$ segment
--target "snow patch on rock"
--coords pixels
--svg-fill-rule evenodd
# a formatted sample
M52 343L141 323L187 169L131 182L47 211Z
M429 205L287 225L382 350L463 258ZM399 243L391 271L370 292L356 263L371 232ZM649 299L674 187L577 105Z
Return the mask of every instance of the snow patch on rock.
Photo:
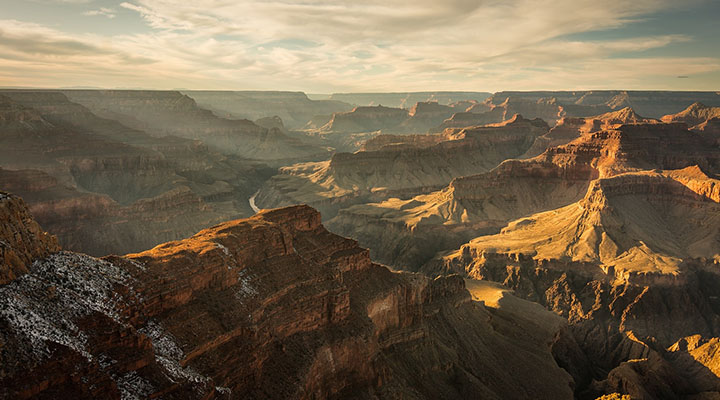
M48 343L54 343L71 348L91 360L92 356L86 349L87 335L78 328L75 321L94 312L102 314L120 323L118 305L123 301L113 289L117 285L123 285L130 280L129 275L111 263L85 255L68 252L62 252L34 262L29 273L0 288L0 317L8 322L9 327L26 340L30 341L34 356L40 360L51 356Z
M161 325L153 321L149 321L144 327L137 331L149 337L152 341L156 360L159 363L167 370L170 375L168 378L174 382L183 381L188 381L198 383L206 383L212 379L202 375L191 368L187 367L182 367L180 363L185 357L185 355L177 341L173 335L165 330Z

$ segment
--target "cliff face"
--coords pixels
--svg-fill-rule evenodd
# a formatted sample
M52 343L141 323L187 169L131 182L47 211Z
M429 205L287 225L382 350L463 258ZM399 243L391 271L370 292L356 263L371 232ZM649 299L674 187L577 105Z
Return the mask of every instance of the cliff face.
M327 156L327 150L301 141L297 138L289 136L275 128L263 128L248 120L232 120L219 117L208 110L200 108L193 99L178 92L170 91L97 91L68 91L64 92L71 100L85 106L99 116L116 120L127 126L147 132L155 136L166 136L171 135L201 140L217 151L249 158L275 162L285 162L289 160L320 159Z
M370 261L367 252L351 240L330 234L320 225L320 214L306 206L265 211L250 219L233 221L205 230L188 239L165 244L141 253L98 259L66 251L35 259L28 273L0 287L1 358L0 393L3 397L143 398L161 396L165 398L459 398L475 397L500 398L572 397L571 378L553 362L547 342L560 326L529 331L529 322L499 308L490 310L472 299L458 276L433 279L410 273L395 273Z
M260 207L272 207L302 203L318 207L326 218L332 217L338 209L353 203L375 201L392 196L406 197L440 188L453 178L488 170L505 159L524 153L536 137L546 132L549 127L541 121L518 117L498 126L478 127L446 132L432 137L419 136L395 137L396 145L380 147L377 151L362 151L355 153L337 153L327 163L303 164L281 169L281 174L268 181L258 194L257 203ZM422 145L401 145L397 143L422 143Z
M618 129L622 125L645 124L651 124L660 123L660 121L650 118L646 118L639 115L630 107L625 108L590 117L564 117L547 133L537 138L529 150L524 154L522 158L528 158L536 156L543 153L547 148L566 144L576 139L584 134L604 130Z
M458 114L462 115L469 114L463 111L478 103L461 102L443 105L435 101L428 101L424 102L418 102L408 109L380 106L363 106L357 107L351 111L333 114L328 121L317 130L329 140L334 136L345 136L350 133L370 132L379 131L385 134L416 134L431 131L439 132L443 129L436 129L439 125L445 127L444 121ZM446 127L463 127L474 126L483 124L464 122L450 125ZM489 119L488 123L500 122L504 119L493 118ZM480 114L471 114L475 116Z
M512 119L515 115L519 114L531 119L540 118L551 126L556 125L558 121L564 114L562 108L558 105L554 99L542 99L532 100L512 97L514 98L508 98L503 102L499 104L493 104L487 101L481 105L475 104L464 111L458 112L454 114L432 130L438 132L445 129L452 128L460 128L472 126L479 126L500 123Z
M706 137L720 144L720 107L709 107L699 102L695 102L686 109L676 114L664 115L661 120L668 123L675 122L681 122L687 124L691 130L697 132Z
M445 135L427 134L397 135L386 134L382 134L364 142L360 150L363 151L376 151L380 150L404 147L411 148L418 148L429 147L439 143L447 139Z
M221 222L233 214L230 210L222 209L222 202L205 201L187 186L180 186L153 197L144 198L127 205L120 204L107 195L83 192L61 184L53 177L36 170L0 170L0 180L4 189L26 197L31 214L49 231L57 235L64 248L99 255L134 251L191 234L201 227Z
M37 258L41 258L59 250L57 239L43 231L32 218L23 201L17 197L0 191L0 219L3 223L0 226L0 285L5 285L27 272L33 260Z
M585 195L590 182L599 177L609 177L625 172L656 168L675 169L698 165L705 171L715 173L720 166L720 153L702 137L686 130L682 124L653 124L621 125L618 129L588 133L565 145L549 148L541 155L528 160L507 160L489 172L456 178L445 189L405 200L390 199L383 202L357 205L342 210L327 224L332 230L358 239L362 245L370 248L374 257L383 262L413 269L433 256L435 252L453 248L477 235L495 233L513 219L541 211L554 209L578 201Z
M404 109L398 108L379 106L370 106L356 107L352 111L340 113L334 113L330 121L320 129L326 132L341 132L346 133L367 132L379 130L390 130L396 127L406 120L409 116L408 111Z
M711 357L699 355L692 347L680 348L674 343L696 333L708 339L720 335L720 309L713 293L720 288L718 269L719 240L720 182L707 176L697 166L680 170L656 172L633 172L593 181L583 199L567 206L513 221L497 235L481 236L424 266L428 273L461 272L475 279L497 281L569 320L571 336L556 342L554 351L559 363L572 372L584 397L617 391L643 398L665 398L705 391L718 391L720 380L710 369L717 368ZM568 349L580 347L575 354Z
M619 276L628 271L633 273L674 275L685 258L711 258L720 253L720 225L714 221L720 208L720 181L707 177L698 167L689 167L683 170L627 173L592 181L583 199L562 208L532 215L512 222L497 235L483 236L473 240L461 252L472 252L479 258L481 253L487 252L531 254L536 259L566 259L575 262L595 263L602 268L611 268Z

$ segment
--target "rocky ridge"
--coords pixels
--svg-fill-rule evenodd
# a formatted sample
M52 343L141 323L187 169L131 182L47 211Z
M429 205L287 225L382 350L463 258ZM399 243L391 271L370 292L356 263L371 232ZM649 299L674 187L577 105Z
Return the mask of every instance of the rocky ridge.
M456 178L443 190L407 199L389 199L383 202L357 205L343 209L327 224L333 231L356 238L361 244L370 248L374 257L383 262L412 269L431 258L435 252L456 247L475 236L496 233L510 221L536 212L553 209L576 202L584 196L591 181L601 177L609 177L622 173L656 168L667 169L679 169L695 165L710 173L717 173L720 163L720 152L712 148L704 138L685 129L683 124L653 124L621 125L615 129L585 134L567 144L547 149L542 155L526 160L507 160L489 172Z
M696 393L716 394L720 387L715 359L706 352L713 347L720 330L720 309L714 293L719 289L720 233L716 219L720 205L720 181L708 176L695 166L680 170L626 173L593 181L585 197L577 203L513 221L497 235L479 237L425 265L423 269L429 273L462 272L472 278L499 282L520 296L538 302L570 322L569 336L558 338L553 352L560 365L572 372L579 389L575 394L582 399L616 392L627 394L634 398L678 398Z
M572 397L572 378L553 361L548 343L552 334L563 326L554 322L534 331L501 307L488 308L472 300L461 278L453 276L430 279L419 274L393 272L370 261L368 253L351 240L331 234L320 225L320 214L305 205L263 212L250 219L231 221L202 231L188 239L167 243L145 252L99 259L75 253L33 250L34 259L26 274L0 286L0 342L0 396L18 398L54 397L93 398L347 398L457 398L474 397L499 398ZM551 317L537 314L541 321Z
M322 159L329 155L328 149L303 142L300 137L290 136L276 128L264 128L248 120L232 120L219 117L208 110L199 107L192 98L175 91L68 91L62 92L71 100L84 106L97 115L110 119L116 120L129 127L144 131L155 136L166 136L170 135L201 140L215 150L225 154L237 155L247 158L282 164L291 161Z
M526 151L537 136L544 134L549 127L540 120L528 120L516 115L512 120L494 126L469 128L460 130L449 130L439 135L422 135L396 136L390 139L388 145L380 146L373 144L378 149L353 153L336 153L329 162L300 164L280 169L280 174L270 179L261 190L256 200L258 205L265 208L301 203L317 207L327 219L334 216L337 210L350 204L377 200L393 196L407 197L420 193L429 192L442 186L453 178L489 170L507 158L518 156ZM380 136L369 143L377 143L384 137Z
M4 221L0 227L0 285L5 285L23 274L27 273L31 264L34 259L41 258L58 251L60 248L55 237L44 232L32 218L23 201L17 197L4 192L0 192L0 221Z
M716 144L720 144L720 107L708 107L701 103L697 102L691 105L686 109L676 114L666 115L662 117L662 121L667 123L674 122L679 122L686 123L690 128L690 130L694 131L713 140L715 140Z
M720 106L720 96L717 92L707 91L635 91L613 90L594 90L592 91L503 91L494 93L486 102L495 105L501 104L509 98L521 98L533 101L543 99L554 98L569 116L587 116L600 114L630 106L641 115L655 118L660 118L665 115L679 112L697 101L713 106Z
M182 91L182 93L194 99L200 107L213 111L217 115L226 118L256 120L273 116L277 116L285 122L289 129L298 129L303 127L314 117L320 115L327 115L337 112L342 112L352 110L352 105L344 102L332 100L311 100L305 93L299 92L269 91Z
M618 129L621 125L636 124L647 124L660 123L660 121L650 118L646 118L639 115L630 106L625 108L590 117L564 117L546 134L537 138L530 149L521 158L530 158L540 154L550 147L563 145L587 133L605 130Z

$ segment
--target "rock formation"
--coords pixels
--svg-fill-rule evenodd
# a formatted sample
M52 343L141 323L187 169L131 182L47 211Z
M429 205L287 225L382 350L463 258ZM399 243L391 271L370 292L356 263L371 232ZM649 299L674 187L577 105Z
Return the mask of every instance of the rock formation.
M298 129L303 127L315 116L352 110L352 105L341 101L329 100L310 100L305 93L299 92L271 91L183 91L182 93L194 99L200 107L213 111L216 115L226 118L255 120L275 116L280 117L287 125L288 129Z
M455 247L477 235L494 233L512 220L541 211L554 209L578 201L584 196L591 181L599 177L609 177L625 172L657 168L676 169L697 165L710 173L720 172L720 151L712 148L704 138L687 130L683 124L653 124L621 125L615 129L588 133L565 145L550 148L541 155L527 160L507 160L491 171L481 174L458 177L442 190L408 199L389 199L383 202L357 205L340 210L335 218L327 222L331 230L358 239L362 245L370 248L374 257L383 262L412 269L433 256L435 252Z
M530 149L521 158L528 158L536 156L543 153L547 148L555 146L563 145L587 133L618 128L622 124L638 124L659 123L660 121L650 118L646 118L639 115L630 107L626 107L616 111L608 112L600 115L588 117L570 117L566 116L559 120L557 125L550 129L548 133L537 138Z
M352 110L348 112L334 113L328 123L320 129L329 133L351 133L368 132L380 130L390 130L396 127L408 119L409 115L407 110L399 108L386 107L380 105L376 106L368 106L356 107Z
M65 248L98 255L134 251L188 235L203 227L231 218L254 214L246 201L274 171L259 163L211 152L203 143L175 137L154 138L141 131L130 129L115 121L99 118L82 106L71 102L60 92L8 92L9 96L0 95L0 188L20 194L27 200L36 218L58 238ZM106 226L99 233L98 226Z
M262 212L253 218L228 222L200 232L189 239L167 243L142 253L99 259L71 252L57 252L44 257L45 247L32 250L33 261L26 274L0 285L0 396L10 398L319 398L510 398L572 398L572 378L553 361L548 342L564 325L536 309L528 319L528 304L510 313L497 304L488 308L472 299L458 275L431 279L418 274L393 272L370 261L368 253L353 241L328 233L320 223L320 215L309 207L299 206ZM14 231L24 230L11 219Z
M500 282L520 296L538 302L571 322L569 335L555 342L554 351L557 361L574 375L581 397L592 397L618 391L636 398L673 398L694 393L720 390L716 360L709 354L720 333L720 313L715 294L720 287L720 220L720 181L709 177L697 167L689 167L682 170L626 173L593 181L583 199L568 206L515 220L496 235L478 237L460 248L428 263L424 268L428 273L463 272L473 278ZM708 341L704 349L698 349L703 341Z
M57 239L43 231L37 223L33 220L24 203L21 199L4 192L0 192L0 235L0 285L5 285L20 276L28 272L33 260L44 257L59 250Z
M687 124L691 130L696 132L713 140L720 146L720 107L708 107L701 103L697 102L691 105L686 109L676 114L666 115L662 117L662 122L682 122Z
M409 109L379 106L359 106L348 112L340 112L327 116L319 116L311 120L306 126L303 132L306 136L315 139L320 139L320 144L324 144L343 152L353 152L361 148L363 143L380 134L423 134L434 128L460 110L464 111L467 106L474 103L459 102L448 105L442 105L437 102L417 102Z
M494 94L485 102L495 105L501 104L511 98L521 98L533 101L537 101L541 99L554 98L569 116L585 116L596 115L630 106L641 115L654 118L659 118L665 115L679 112L698 101L711 106L720 106L720 96L717 92L645 91L599 90L601 91L548 91L528 92L502 91Z
M419 135L397 136L390 140L395 142L372 151L361 151L354 153L336 153L329 162L299 164L283 168L263 186L256 200L258 205L265 208L294 204L308 204L319 209L326 218L330 218L341 208L354 203L375 201L392 196L406 197L440 188L454 178L489 170L507 158L515 157L525 152L537 136L547 133L548 126L540 120L529 120L517 117L497 126L479 127L457 130L449 130L439 135Z
M166 136L170 135L201 140L216 151L248 158L283 164L289 161L320 159L326 158L329 154L328 149L303 142L299 137L289 136L276 128L264 128L255 124L249 120L232 120L219 117L208 110L198 107L195 101L187 96L175 91L65 91L64 94L73 101L81 104L100 117L116 120L129 127L144 131L155 136Z

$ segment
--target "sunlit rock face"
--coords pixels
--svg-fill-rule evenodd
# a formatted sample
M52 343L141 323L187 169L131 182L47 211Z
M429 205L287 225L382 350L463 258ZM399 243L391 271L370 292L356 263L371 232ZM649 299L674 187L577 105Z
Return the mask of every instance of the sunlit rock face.
M0 228L0 285L6 284L27 273L34 259L41 258L58 251L60 248L57 243L57 239L43 231L37 223L33 220L22 199L4 192L0 192L0 220L2 224Z
M496 233L509 222L520 217L565 206L584 198L591 181L600 177L610 177L621 173L655 168L678 169L696 165L712 174L720 169L720 151L699 135L689 131L682 124L660 124L652 122L617 126L613 129L585 133L568 144L549 148L539 156L524 160L506 160L489 172L455 178L448 186L438 191L409 198L391 198L381 202L356 205L341 210L327 224L333 231L358 239L362 245L369 247L374 257L383 262L414 270L433 256L436 252L455 248L476 236Z
M720 382L713 357L697 355L713 346L709 344L702 350L681 347L688 336L696 335L695 341L714 343L720 331L720 311L715 294L720 288L719 253L720 183L695 167L680 170L657 172L633 172L593 181L586 195L580 202L513 221L497 235L482 236L426 264L422 269L429 273L461 272L472 278L500 282L520 296L537 302L570 321L570 337L556 342L554 350L558 363L572 373L583 397L590 397L617 391L652 398L676 397L682 394L718 390Z
M30 241L24 244L31 259L26 273L0 286L0 337L3 344L0 395L10 398L60 397L87 398L345 398L464 398L471 396L506 398L572 398L572 378L555 364L548 341L564 326L550 315L523 305L538 318L532 323L527 315L474 301L459 276L431 279L418 274L393 272L370 261L368 253L353 241L327 232L320 223L320 214L306 206L265 211L250 219L230 221L202 231L188 239L167 243L145 252L99 259ZM0 203L0 212L22 206L17 198L7 197L17 204ZM3 220L20 232L30 221Z

